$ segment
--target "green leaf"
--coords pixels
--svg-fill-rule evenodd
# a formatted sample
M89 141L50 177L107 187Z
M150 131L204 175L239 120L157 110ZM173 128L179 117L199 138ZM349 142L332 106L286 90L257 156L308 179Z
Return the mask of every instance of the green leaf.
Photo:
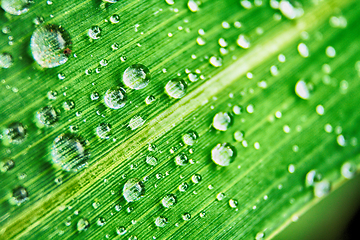
M6 5L10 0L2 0L0 47L0 114L1 140L0 237L6 239L18 238L87 239L115 238L119 235L127 239L250 239L272 238L311 207L356 174L360 161L358 139L360 66L359 25L360 2L350 0L296 1L191 1L101 1L97 0L37 1L29 6L29 10L17 16Z

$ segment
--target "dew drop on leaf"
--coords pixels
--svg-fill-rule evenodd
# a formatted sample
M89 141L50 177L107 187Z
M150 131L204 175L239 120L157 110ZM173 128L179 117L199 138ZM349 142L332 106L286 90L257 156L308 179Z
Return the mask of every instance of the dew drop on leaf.
M134 64L126 69L123 74L123 78L122 79L125 85L130 88L133 89L137 90L145 88L149 83L150 81L150 73L149 69L145 66L141 64Z
M212 150L211 153L211 157L214 162L215 163L220 166L227 166L229 165L235 160L236 156L236 151L234 147L228 143L224 143L222 144L218 143Z
M30 0L2 0L1 2L1 6L4 10L6 12L12 15L20 15L25 13L29 11L30 4L33 2Z
M166 208L171 208L175 206L177 202L177 197L173 194L167 194L162 200L162 205Z
M61 134L57 137L56 137L53 143L51 151L52 160L54 164L59 166L65 171L72 172L76 172L83 168L87 166L89 157L89 155L85 142L78 137L72 134Z
M86 231L90 226L90 224L88 220L83 218L82 218L78 220L77 225L77 229L79 232Z
M131 178L133 179L129 179L124 185L123 190L123 195L124 199L128 202L133 202L138 200L145 195L145 188L144 183L135 178Z
M12 198L10 199L10 203L15 205L19 205L28 199L29 195L29 194L26 188L22 186L17 186L19 187L14 188L12 192Z
M341 173L344 178L349 179L353 178L355 176L357 169L357 167L355 163L348 161L350 162L345 162L341 167Z
M188 132L182 136L182 141L183 139L184 144L191 146L195 144L198 138L198 134L194 131L190 131Z
M6 136L6 140L10 143L18 144L24 141L26 137L27 133L27 132L23 125L19 122L13 122L5 129L4 134Z
M50 24L37 28L33 33L30 42L30 47L32 55L35 60L41 67L46 68L53 68L61 65L65 63L70 55L71 51L71 40L70 36L67 31L60 26L52 24Z
M221 131L225 131L228 129L232 122L232 119L229 113L225 112L220 112L216 114L213 119L213 124L212 124L215 129Z
M187 89L187 85L185 81L179 78L175 78L171 80L166 84L165 89L166 92L170 97L178 99L183 97L186 93Z
M121 108L125 106L127 99L127 95L125 89L119 87L117 88L112 88L106 91L104 98L104 101L107 107L108 107L115 110Z
M98 26L92 26L88 31L88 36L92 39L99 39L101 36L101 31L102 31L100 27Z
M0 164L0 171L4 173L5 172L6 172L14 168L15 167L15 163L14 160L10 159L5 159L1 161Z
M158 227L165 227L168 222L167 218L163 217L164 216L161 216L157 217L155 221L155 225Z
M40 126L50 126L54 124L58 121L58 114L55 109L51 106L46 106L42 108L36 113L36 117L38 122Z
M109 139L110 134L111 130L111 128L110 124L106 123L100 123L96 129L96 133L99 138L105 139Z
M0 56L0 68L10 68L13 64L13 58L11 54L7 53L1 53Z
M189 163L188 157L183 153L178 154L175 158L175 161L176 165L180 166L184 166Z
M318 197L319 198L323 197L329 193L331 189L331 185L329 181L327 180L323 180L314 184L314 196Z

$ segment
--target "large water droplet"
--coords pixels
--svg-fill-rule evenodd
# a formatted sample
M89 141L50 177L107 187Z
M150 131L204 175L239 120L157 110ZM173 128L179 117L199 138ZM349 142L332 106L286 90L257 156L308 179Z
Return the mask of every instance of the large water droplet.
M5 129L4 134L6 136L6 140L10 143L18 144L24 141L26 136L26 130L22 124L18 122L13 122L15 123L12 123Z
M177 201L177 199L175 195L173 194L167 194L162 200L162 205L166 208L171 208L176 205Z
M0 56L0 68L10 68L13 64L13 59L12 55L11 55L8 53L1 53Z
M141 64L136 64L129 67L124 71L123 75L123 79L122 79L125 85L130 88L133 89L137 90L145 88L148 84L150 80L150 73L149 69L145 66Z
M2 0L1 3L1 7L8 13L14 15L20 15L24 13L28 12L30 5L33 2L30 0Z
M123 196L127 202L133 202L138 200L145 195L145 187L143 183L137 179L133 178L134 179L130 179L124 184L123 191Z
M220 112L216 114L213 119L213 127L218 130L221 131L226 131L228 129L232 122L232 119L229 113L225 112Z
M36 117L38 122L40 126L50 126L54 124L58 121L58 114L55 109L51 106L45 106L36 113Z
M224 143L222 144L218 143L212 150L211 153L211 157L214 162L218 165L223 166L227 166L235 160L236 156L236 151L234 147L228 143Z
M81 169L85 167L88 163L89 154L86 148L86 145L84 141L74 135L70 134L62 134L55 138L53 143L51 152L52 158L53 163L61 167L63 170L71 172L76 172Z
M61 65L67 62L69 56L71 52L71 40L70 36L67 31L60 26L50 24L37 28L33 33L30 42L30 46L33 57L40 66L44 68L53 68Z
M185 81L179 78L176 78L171 80L166 84L165 89L166 92L170 97L178 99L183 97L186 93L187 89L187 85Z
M127 99L127 95L125 89L119 87L117 88L112 88L108 90L107 91L105 94L104 99L106 106L107 106L112 109L118 109L124 107L126 103Z

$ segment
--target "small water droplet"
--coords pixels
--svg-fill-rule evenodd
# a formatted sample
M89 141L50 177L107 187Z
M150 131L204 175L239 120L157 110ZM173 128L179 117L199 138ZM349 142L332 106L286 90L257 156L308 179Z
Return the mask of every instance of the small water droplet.
M301 56L305 58L309 57L309 50L306 44L304 43L300 43L297 48L300 55Z
M104 226L106 223L106 219L102 217L101 217L97 219L97 225L100 226Z
M191 12L197 12L199 10L199 6L197 2L194 0L189 0L187 4L188 7Z
M0 164L0 171L4 173L5 172L6 172L14 168L15 167L15 163L14 160L10 159L5 159L1 161Z
M64 110L68 111L75 108L75 102L72 100L68 100L64 102L63 105Z
M116 231L118 235L124 235L127 231L125 227L121 226L117 228Z
M328 194L330 194L329 193L331 189L331 185L329 181L327 180L323 180L319 182L316 182L314 185L314 196L320 198Z
M216 197L218 201L222 201L226 196L225 193L221 192L219 193L218 193Z
M244 49L246 49L250 48L251 44L250 42L250 38L247 36L243 34L240 34L238 37L237 42L238 46L239 46Z
M8 126L4 131L4 135L5 135L7 141L10 143L18 144L24 141L26 137L27 133L26 129L25 128L22 124L18 122L14 122L9 125Z
M356 164L352 162L345 162L341 167L341 173L344 178L349 179L353 178L356 174L357 168Z
M50 126L54 124L58 121L58 114L55 109L51 106L45 106L36 113L36 117L38 122L40 126Z
M194 174L191 178L192 182L196 184L199 184L197 183L201 182L202 178L200 174Z
M185 153L181 153L179 154L175 157L175 161L176 165L180 166L184 166L188 164L189 161L188 158Z
M110 17L110 22L114 24L115 24L119 23L120 19L120 16L117 14L115 14Z
M140 116L134 116L134 117L130 119L129 126L132 129L130 130L134 130L142 126L145 122L145 120Z
M182 182L179 186L179 191L183 192L188 191L186 190L190 187L189 186L185 181L183 184Z
M17 186L19 187L14 188L12 192L12 198L10 199L10 203L13 204L19 205L28 200L29 194L27 190L27 189L22 186Z
M308 100L310 98L313 87L311 84L307 83L303 80L300 80L296 83L295 88L295 92L297 96L305 100Z
M182 139L184 143L185 144L190 146L194 145L197 141L198 136L196 132L194 131L189 131L189 132L183 135L182 138Z
M97 136L103 139L109 139L111 130L111 128L110 124L106 123L100 123L96 129L96 132Z
M287 18L291 20L299 18L304 14L304 11L301 4L297 1L281 0L279 4L279 9L283 15Z
M229 202L229 206L232 208L237 208L238 204L238 201L234 199L230 199Z
M191 218L191 214L189 213L184 213L182 216L183 220L186 221L190 220Z
M158 160L153 156L149 156L151 155L147 156L146 157L146 163L152 166L156 166L158 162Z

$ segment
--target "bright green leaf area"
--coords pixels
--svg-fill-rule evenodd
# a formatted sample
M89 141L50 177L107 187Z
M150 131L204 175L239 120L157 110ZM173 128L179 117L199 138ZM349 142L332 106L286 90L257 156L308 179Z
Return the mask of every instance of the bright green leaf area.
M0 10L0 54L9 53L14 61L9 68L0 68L0 160L2 166L0 196L0 239L7 239L196 239L264 239L273 237L312 206L355 175L360 163L359 147L360 93L360 27L359 22L360 2L350 0L292 1L290 8L300 15L291 21L287 1L255 1L215 0L189 1L123 0L111 4L97 0L35 1L26 13L16 16ZM42 68L34 60L29 46L32 33L46 24L56 24L69 33L72 43L70 56L67 62L55 68ZM51 154L53 143L58 136L70 133L82 140L89 152L87 167L75 173L67 172L54 163ZM145 88L137 90L127 87L122 80L123 72L132 64L142 64L150 70L151 80ZM236 151L236 158L230 165L221 167L215 164L211 156L212 149L218 144L229 143ZM106 106L104 99L107 89L121 86L126 90L127 101L124 107L115 110ZM136 201L128 203L122 195L124 184L133 177L144 183L145 195ZM179 99L170 98L165 90L165 85L174 78L184 79L188 92ZM51 126L40 127L35 116L45 106L52 106L60 118ZM19 143L9 142L8 129L14 122L25 126L26 138ZM213 118L219 112L228 113L232 121L225 132L213 128ZM27 190L28 196L21 204L14 204L13 190L20 186ZM108 139L100 138L95 130L102 122L112 126ZM171 208L165 208L161 200L168 194L174 194L178 202ZM193 130L198 137L192 146L183 143L183 135ZM306 174L315 168L318 175L313 186L306 186ZM87 32L94 26L101 27L100 39L90 39ZM188 163L183 166L175 165L175 159L187 155ZM15 167L6 171L4 163L10 159L14 160ZM120 16L119 23L113 23L109 20L114 13ZM157 159L156 166L146 163L150 156ZM74 156L71 151L60 157L72 160ZM299 80L303 81L302 90L294 91ZM168 220L159 228L158 216ZM250 47L245 47L243 36L250 41ZM201 181L194 181L194 174L201 175ZM139 119L146 121L138 126L133 122ZM330 182L330 189L320 187ZM355 168L346 172L346 165ZM44 23L36 24L42 16ZM98 100L90 97L99 94ZM188 189L178 188L188 184Z

